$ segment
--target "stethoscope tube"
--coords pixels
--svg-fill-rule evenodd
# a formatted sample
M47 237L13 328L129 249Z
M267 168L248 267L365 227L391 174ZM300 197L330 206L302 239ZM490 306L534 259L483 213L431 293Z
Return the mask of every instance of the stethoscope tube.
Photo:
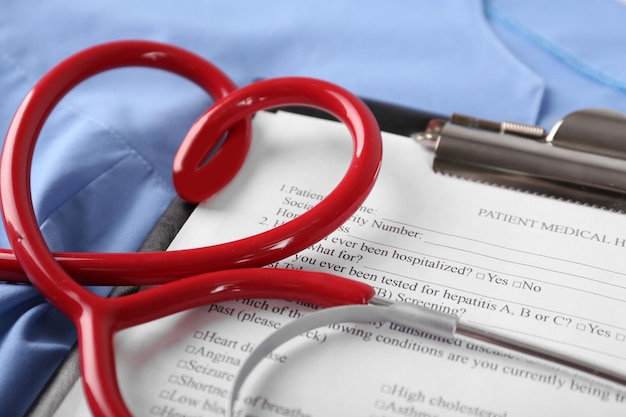
M463 337L498 346L510 351L523 354L517 358L539 367L554 363L565 366L563 372L575 376L573 371L580 371L626 387L626 375L614 369L563 353L558 350L532 343L502 332L489 329L460 319L456 316L409 303L395 303L374 295L366 305L342 305L314 311L288 323L272 333L259 343L242 364L233 383L228 402L226 416L234 416L235 403L246 380L255 368L270 352L275 351L283 344L297 336L316 329L349 322L371 323L380 322L391 322L435 336L443 340L454 340Z
M145 41L122 41L98 45L75 54L57 65L40 79L23 100L15 114L7 132L4 148L28 146L28 150L23 157L29 159L26 154L32 154L36 140L24 141L25 137L36 138L47 118L59 101L75 86L87 78L111 69L130 66L150 67L174 73L190 80L202 88L216 100L220 99L236 89L235 84L218 68L198 55L171 45ZM101 285L108 281L107 285L149 285L151 281L155 284L189 275L189 270L177 272L170 259L170 268L165 261L151 268L151 264L155 261L151 255L126 254L60 253L55 255L62 265L72 276L79 277L83 284ZM198 187L179 180L189 175L185 172L174 172L175 184L182 188L176 191L190 201L199 202L216 192L229 182L239 170L249 150L251 133L251 121L246 119L237 124L229 133L229 144L219 151L212 160L200 169L194 169L193 175L198 175L195 171L213 173L212 181ZM0 280L29 283L25 273L11 250L0 249ZM194 159L197 155L179 151L176 156L177 160L184 162ZM30 183L24 178L20 189L30 195ZM211 145L207 140L202 141L204 155ZM7 197L9 185L4 185L2 194ZM196 273L204 272L196 263ZM21 164L30 165L30 161L22 160ZM172 258L176 255L165 255Z
M93 254L78 261L68 259L66 263L76 263L79 275L86 275L93 260L107 277L100 284L112 285L111 277L127 268L135 273L133 284L142 285L146 276L157 274L186 277L140 293L112 299L98 297L76 282L49 250L36 222L30 193L30 168L36 140L46 118L63 95L82 80L101 71L121 66L142 65L160 68L193 77L207 67L201 58L186 55L183 50L155 43L135 41L106 44L82 52L66 60L46 75L22 102L8 131L0 161L0 197L7 234L17 259L30 281L51 303L72 320L78 329L83 385L89 405L97 417L130 416L117 385L112 338L115 331L201 305L242 297L296 299L323 305L366 303L373 295L373 289L365 284L325 274L288 270L241 268L264 264L287 257L311 245L336 229L362 204L375 182L381 164L382 144L377 123L370 111L358 98L338 86L323 81L303 78L285 78L264 81L230 92L231 83L217 93L225 94L194 123L175 158L175 185L177 172L190 179L202 176L232 159L237 172L250 144L249 120L253 113L269 107L288 105L313 106L329 112L345 123L353 138L353 151L349 170L324 200L298 217L274 229L237 241L195 250L131 254ZM211 170L207 171L203 161L208 151L196 141L215 145L227 131L235 142L220 149L209 163ZM206 195L189 186L192 197ZM219 171L221 182L231 179Z
M324 81L302 78L262 80L237 91L236 95L212 107L190 130L174 159L174 184L183 197L196 202L206 198L226 184L240 168L249 147L250 133L249 119L242 120L226 129L226 125L238 119L233 113L244 111L249 115L258 110L280 105L305 104L331 111L337 117L362 130L356 138L349 172L319 207L271 231L238 241L210 247L158 253L59 253L55 255L62 268L84 285L156 285L200 273L237 267L259 267L287 257L315 243L330 233L348 218L365 199L377 176L382 152L379 129L368 107L347 91ZM56 104L72 87L88 77L112 68L135 65L154 67L179 74L192 80L219 99L235 88L233 83L215 67L199 57L176 47L152 42L124 41L100 45L78 53L59 64L41 79L22 102L9 128L5 142L5 168L11 163L22 173L30 172L30 148L17 160L10 162L15 149L25 146L25 138L29 138L29 147L34 147L36 138L46 118ZM29 282L12 252L0 249L0 270L4 271L3 281ZM230 138L205 166L201 162L209 150L227 130ZM23 200L30 196L29 173L15 189ZM4 174L3 194L7 200L13 200L10 182ZM379 137L367 146L363 146L363 135ZM359 115L365 115L361 126L352 122ZM11 202L7 201L4 210L13 210ZM20 208L32 212L30 204ZM219 114L227 109L230 113ZM216 184L206 189L207 184Z

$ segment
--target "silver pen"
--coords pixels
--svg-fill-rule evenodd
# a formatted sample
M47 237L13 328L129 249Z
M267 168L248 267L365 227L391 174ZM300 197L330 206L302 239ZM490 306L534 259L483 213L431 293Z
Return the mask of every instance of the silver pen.
M414 135L421 144L435 153L433 170L488 183L493 183L526 191L603 207L619 211L626 211L626 118L623 114L607 110L589 109L572 113L561 120L549 132L540 127L513 123L499 123L456 114L449 120L433 119L427 129Z

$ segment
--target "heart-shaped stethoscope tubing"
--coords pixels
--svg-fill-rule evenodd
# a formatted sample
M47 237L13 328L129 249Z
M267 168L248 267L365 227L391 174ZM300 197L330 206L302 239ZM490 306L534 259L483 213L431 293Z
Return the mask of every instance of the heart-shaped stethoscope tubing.
M355 96L334 84L308 78L285 78L262 81L230 92L232 85L226 81L218 91L201 84L219 99L192 126L175 158L175 167L184 179L207 178L212 171L225 185L240 167L248 149L250 116L259 110L286 105L312 106L329 112L345 123L352 136L354 146L349 169L329 195L311 209L289 222L268 231L239 240L205 248L167 252L127 254L91 254L82 259L67 259L63 265L55 259L38 228L31 199L30 180L31 161L37 138L46 118L61 98L74 86L90 76L112 68L140 65L165 69L196 81L209 66L202 59L177 48L152 42L131 41L104 44L74 55L49 72L30 92L20 106L8 130L0 162L1 201L7 234L16 257L31 283L54 305L72 320L78 329L83 385L88 402L95 417L130 416L117 384L112 339L116 331L205 304L240 298L274 298L300 300L324 306L367 303L374 295L374 290L368 285L322 273L258 268L237 269L243 267L260 266L289 256L320 240L345 222L363 202L373 186L379 170L382 156L382 142L377 123L368 108ZM142 277L178 269L178 280L125 297L109 299L94 295L73 279L71 273L89 269L90 265L103 273L94 284L114 285L117 272L123 275L126 267L133 269L122 282L137 285L148 283ZM203 164L207 151L228 130L229 138L208 163ZM222 173L214 172L230 162L235 168ZM76 261L76 268L63 269ZM201 140L205 144L203 149L196 143Z
M377 124L369 109L357 98L351 95L351 100L339 99L348 96L348 91L338 88L339 94L335 99L344 101L345 120L359 115L368 119L364 123L366 140L355 144L349 173L321 206L329 209L318 209L309 215L294 220L259 238L239 242L235 252L230 245L159 254L137 253L55 253L57 261L83 285L99 285L104 281L109 285L155 285L206 271L232 268L236 263L238 267L251 267L262 266L284 258L320 240L346 220L365 198L374 182L378 172L382 150ZM43 77L24 99L11 124L5 142L5 149L15 137L29 136L36 137L46 118L61 98L74 86L83 80L105 70L127 66L147 66L174 72L197 83L217 99L235 88L234 84L217 68L203 59L184 50L165 44L141 41L122 41L100 45L83 51L65 60ZM173 180L178 193L185 200L197 203L206 199L225 186L240 169L249 148L250 121L246 120L239 123L229 131L229 138L207 164L201 165L208 151L221 139L207 132L216 126L197 124L186 137L175 157ZM4 280L14 282L29 282L11 250L0 249L0 269ZM284 82L308 85L313 95L331 85L318 80L297 78ZM260 88L270 82L269 90L276 91L281 88L279 80L267 80L256 83ZM265 103L258 108L269 108L273 92L257 98ZM299 103L297 93L289 93L295 103ZM282 238L281 234L298 236L287 240ZM324 93L331 97L333 87ZM267 243L264 247L258 247L261 240ZM322 109L326 106L312 105Z

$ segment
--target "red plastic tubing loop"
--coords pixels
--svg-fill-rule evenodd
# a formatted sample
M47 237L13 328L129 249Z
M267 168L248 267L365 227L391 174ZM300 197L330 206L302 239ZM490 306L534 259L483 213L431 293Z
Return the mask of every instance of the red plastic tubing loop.
M150 67L172 72L193 81L217 100L236 88L235 84L218 68L204 59L185 50L167 44L145 41L120 41L99 45L77 53L59 64L46 74L25 97L10 124L5 142L4 148L26 147L21 165L30 167L30 157L38 135L49 114L66 93L82 81L101 72L116 68L133 66ZM251 121L247 119L240 122L229 131L228 146L222 146L203 167L203 172L211 172L211 179L202 183L184 184L184 189L176 191L189 201L200 202L216 192L229 182L242 166L249 149L251 137ZM144 269L148 276L152 273L159 277L159 267L147 268L143 266L148 256L139 259L121 254L117 256L77 253L57 253L58 259L72 275L83 277L84 284L102 284L98 280L106 276L129 277L138 275L139 270ZM29 282L11 250L0 249L0 280L19 282ZM22 191L30 195L29 181L24 177ZM195 149L203 155L207 153L211 144L203 141L204 150ZM5 160L11 158L13 151L7 151ZM184 172L175 172L173 176L185 176ZM110 285L122 284L114 278ZM12 196L8 191L3 191L4 196ZM185 159L194 156L186 152ZM8 185L3 185L2 190L9 190ZM169 272L161 270L165 275Z
M354 146L350 169L328 196L311 209L298 217L274 229L236 241L192 251L163 252L151 255L149 259L170 258L179 268L184 269L189 255L210 255L203 258L205 264L210 264L213 258L225 264L223 268L208 267L205 271L250 266L248 256L263 264L291 255L316 242L337 228L355 212L371 190L379 169L382 155L382 145L378 125L368 108L356 97L337 86L318 80L299 78L283 78L256 83L233 92L218 101L198 119L185 139L182 148L200 137L214 135L218 137L239 122L261 109L283 105L305 105L318 107L330 112L345 122L353 137ZM40 90L34 89L17 111L19 123L11 125L2 154L0 184L3 191L0 197L8 237L17 258L32 283L53 303L68 316L77 317L82 309L82 304L94 296L71 278L55 260L37 226L30 196L30 166L36 139L42 123L39 118L27 116L28 111L44 116L50 112L50 106L37 106ZM147 259L140 254L126 254L130 258ZM41 97L41 101L56 102L51 98ZM144 265L146 273L151 273L150 264ZM110 254L100 254L105 261Z
M376 122L369 110L359 99L339 87L317 80L292 78L279 80L269 80L253 84L238 91L223 102L219 102L195 123L175 160L176 170L183 173L177 178L195 179L194 175L206 174L206 168L196 169L200 153L189 156L195 139L215 142L225 125L239 118L242 112L249 114L259 109L276 105L302 103L328 110L347 123L352 131L354 148L350 170L338 188L307 215L285 226L249 239L191 250L154 253L60 253L55 254L62 267L83 284L98 285L156 285L180 278L205 272L240 267L258 267L287 257L315 243L330 233L350 217L367 196L377 176L382 150L380 135ZM32 145L38 131L28 131L27 126L40 122L30 109L42 100L41 93L34 100L27 98L12 123L5 149L5 171L10 164L21 173L17 177L28 171L30 151L22 150L24 160L17 165L17 157L10 157L15 150ZM5 253L0 259L0 269L5 270L4 279L26 281L12 254ZM4 203L7 208L15 204L9 192L3 194L9 201ZM9 190L11 180L4 174L3 190ZM17 187L25 195L29 194L26 187L27 181L24 176L23 188ZM41 89L49 88L49 81L40 83ZM54 80L64 79L57 74Z
M202 137L218 137L240 119L263 109L287 105L303 105L319 108L332 114L345 123L353 138L353 152L349 168L338 184L325 198L312 208L291 221L262 233L235 241L210 247L218 256L209 260L205 265L210 265L211 270L247 266L259 266L284 258L305 248L318 241L339 227L359 208L373 187L379 170L382 156L382 145L380 133L377 123L370 111L360 99L334 84L310 78L289 77L261 81L236 90L217 102L202 115L192 127L181 145L182 150ZM180 160L176 158L174 162L175 169Z
M87 291L71 278L50 252L37 226L30 196L30 167L34 146L43 121L53 106L68 89L67 85L50 94L35 88L23 102L9 131L2 154L0 185L4 191L0 197L8 236L17 258L31 281L51 302L72 319L78 328L83 380L88 401L96 417L130 416L116 382L112 337L116 330L202 304L244 297L289 298L325 304L365 303L373 294L373 290L365 284L322 274L269 269L256 269L220 271L173 282L145 292L117 299L101 298ZM272 230L241 240L196 251L167 252L152 255L151 259L164 258L173 253L178 267L184 266L185 254L196 256L206 253L226 259L226 267L250 266L248 255L257 262L279 259L307 247L339 226L358 208L372 188L380 166L382 147L379 129L371 113L359 99L335 85L317 80L298 78L286 78L260 82L230 93L216 103L195 123L183 143L181 156L176 158L177 165L193 147L193 141L206 136L211 142L258 110L281 105L307 105L327 110L346 123L353 137L354 147L350 169L332 192L315 207L293 220ZM74 84L85 74L82 70L78 76L70 77ZM93 65L91 73L103 66ZM105 262L109 255L100 255Z

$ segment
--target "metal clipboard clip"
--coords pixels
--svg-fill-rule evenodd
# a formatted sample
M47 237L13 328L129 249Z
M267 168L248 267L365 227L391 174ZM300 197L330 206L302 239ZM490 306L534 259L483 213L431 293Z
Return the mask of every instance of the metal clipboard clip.
M541 127L509 122L500 123L457 114L453 114L450 120L433 119L425 130L412 135L424 146L435 153L432 169L436 172L558 199L626 213L626 116L618 112L602 109L585 109L571 113L558 122L548 132Z

